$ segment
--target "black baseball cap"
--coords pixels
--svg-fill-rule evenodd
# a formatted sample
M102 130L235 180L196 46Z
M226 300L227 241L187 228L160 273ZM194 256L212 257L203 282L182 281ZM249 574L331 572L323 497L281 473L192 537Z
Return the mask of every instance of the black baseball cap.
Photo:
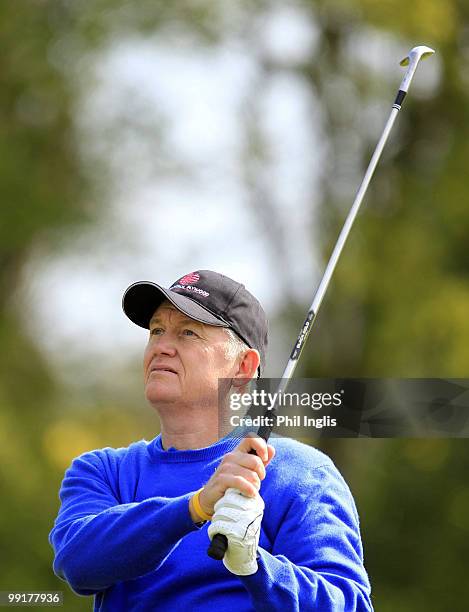
M130 320L141 327L148 329L151 318L158 307L166 298L179 310L194 320L211 325L230 328L251 348L258 350L260 357L259 374L263 371L265 364L265 357L268 340L268 325L266 315L259 301L241 284L224 275L208 270L199 270L185 275L174 282L168 289L150 281L139 281L129 286L124 294L122 304L124 312Z

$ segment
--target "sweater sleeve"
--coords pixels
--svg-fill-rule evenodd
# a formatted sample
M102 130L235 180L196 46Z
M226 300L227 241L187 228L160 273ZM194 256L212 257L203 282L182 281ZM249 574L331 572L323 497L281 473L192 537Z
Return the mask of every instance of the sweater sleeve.
M60 491L61 506L53 528L49 535L49 540L55 551L53 568L56 575L67 581L73 590L81 595L90 595L107 588L116 582L134 579L158 568L170 552L175 549L185 535L197 529L191 518L188 505L191 493L176 498L151 497L137 503L120 503L116 496L115 488L109 480L104 464L107 456L101 450L79 456L66 472Z
M359 529L358 516L352 496L345 482L333 464L312 469L312 476L295 489L291 502L275 538L272 554L259 547L258 570L255 574L241 578L250 595L256 612L267 611L272 612L285 610L300 612L312 611L331 612L368 612L373 610L370 598L370 584L363 563L363 554Z

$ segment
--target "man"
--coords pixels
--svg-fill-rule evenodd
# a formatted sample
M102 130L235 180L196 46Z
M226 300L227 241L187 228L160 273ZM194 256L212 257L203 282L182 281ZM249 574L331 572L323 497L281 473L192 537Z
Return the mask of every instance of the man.
M168 289L147 281L130 285L123 298L123 310L133 322L150 330L143 361L146 399L158 412L162 433L150 442L142 440L122 449L103 448L77 457L65 474L60 493L62 504L49 538L55 550L54 570L79 595L95 595L95 610L123 611L168 610L206 611L208 607L225 611L371 611L369 579L364 568L357 512L350 491L330 459L317 450L289 439L273 438L269 444L257 437L236 438L219 433L219 380L223 380L222 398L263 371L267 341L267 321L261 305L242 285L218 273L202 269L182 277ZM229 545L223 563L209 558L207 548L215 533L225 534Z

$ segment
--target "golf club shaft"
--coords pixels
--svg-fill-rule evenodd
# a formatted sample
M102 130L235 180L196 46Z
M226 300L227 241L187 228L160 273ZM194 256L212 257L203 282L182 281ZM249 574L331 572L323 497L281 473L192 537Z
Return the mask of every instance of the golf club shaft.
M368 166L364 176L326 267L325 271L313 298L311 305L290 356L277 389L276 399L285 391L293 375L303 348L310 333L319 309L344 246L360 208L362 202L389 135L407 92L420 59L433 53L432 49L422 46L413 48L400 64L409 66L401 83L391 111ZM208 551L209 556L218 560L223 559L228 543L226 536L217 533L212 539ZM268 416L270 425L262 425L256 434L267 442L274 426L278 407L276 400L274 406L265 412L264 416ZM254 450L250 454L257 454Z
M314 295L311 305L285 368L277 392L283 393L294 373L298 363L300 355L310 333L333 274L360 207L389 135L400 108L395 103L393 107L372 157L348 215L345 221L318 287ZM267 440L270 435L271 428L260 428L259 436Z
M359 210L366 192L392 128L404 100L420 59L427 57L435 52L426 46L419 46L413 48L400 64L408 67L399 88L389 116L372 156L366 171L328 262L325 271L313 298L311 305L285 368L277 390L276 399L286 390L289 382L293 375L303 348L310 333L323 299L344 246ZM273 428L278 407L275 402L274 406L266 412L265 416L271 415L271 425L262 425L256 433L267 442Z

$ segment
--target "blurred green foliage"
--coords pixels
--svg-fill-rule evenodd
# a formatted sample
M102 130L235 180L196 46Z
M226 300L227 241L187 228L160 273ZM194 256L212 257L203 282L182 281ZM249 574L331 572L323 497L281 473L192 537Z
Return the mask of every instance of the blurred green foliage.
M342 258L302 364L302 376L378 376L467 377L469 359L469 296L467 236L469 232L467 165L469 158L469 96L467 62L469 50L469 5L455 0L395 1L341 0L330 2L294 2L319 29L319 44L308 64L288 67L314 90L323 109L330 152L322 184L322 203L315 236L326 259L351 201L336 195L335 182L342 172L340 152L348 135L358 133L372 99L388 99L387 81L365 75L344 59L356 34L371 29L388 37L436 46L441 69L440 82L432 94L420 100L409 95L394 138L401 145L392 155L385 155L367 197L366 208ZM24 328L11 300L25 263L41 239L60 251L70 231L93 222L101 205L96 190L83 171L73 128L75 85L71 75L81 54L87 57L123 34L148 35L174 25L193 32L199 44L209 45L233 30L252 44L248 26L277 4L263 1L242 1L234 17L229 2L130 2L103 0L93 2L41 1L1 3L0 26L3 49L1 62L0 183L2 206L0 232L0 489L3 498L0 516L0 589L64 589L67 610L82 610L91 603L73 595L51 572L52 552L46 541L58 508L57 493L64 469L79 452L106 445L126 445L151 429L130 410L116 412L111 399L96 400L91 410L64 408L55 375ZM350 482L361 516L365 553L377 610L411 612L465 610L469 548L469 455L466 440L350 440L322 443ZM358 101L351 112L340 115L328 85L332 76L356 83ZM288 304L277 319L294 337L305 305ZM361 167L365 167L375 143L361 136ZM272 61L265 70L286 70Z

